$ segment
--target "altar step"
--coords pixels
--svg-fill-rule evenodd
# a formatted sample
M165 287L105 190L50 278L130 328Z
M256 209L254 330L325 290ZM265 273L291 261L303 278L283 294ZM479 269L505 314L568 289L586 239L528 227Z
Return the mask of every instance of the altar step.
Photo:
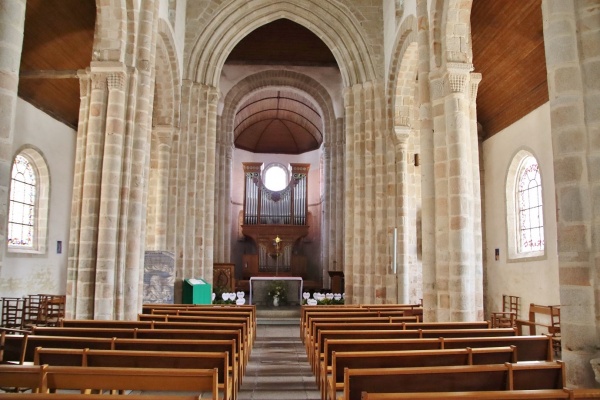
M259 306L256 311L257 315L257 324L270 325L299 325L300 321L300 306L264 307Z

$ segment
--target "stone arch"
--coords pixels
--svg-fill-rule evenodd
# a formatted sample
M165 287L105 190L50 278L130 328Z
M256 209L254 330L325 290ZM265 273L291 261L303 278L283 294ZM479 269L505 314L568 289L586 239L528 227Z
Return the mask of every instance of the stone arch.
M130 29L130 21L128 21L128 10L130 7L126 4L126 0L96 0L96 7L97 13L93 49L92 60L97 61L117 61L124 62L128 51L128 32Z
M432 5L431 14L433 47L432 52L436 68L446 62L461 63L472 63L473 59L472 50L470 22L470 17L472 5L472 0L463 1L461 0L436 0Z
M174 43L173 34L167 22L160 18L158 26L157 48L155 66L156 70L155 81L155 90L153 112L153 125L171 126L175 127L179 126L180 92L178 88L181 81L180 73L180 69Z
M414 82L417 73L418 65L417 22L416 17L412 16L407 17L399 28L399 33L392 54L389 77L386 96L391 100L391 109L394 116L393 121L393 125L411 126L410 115L410 109L414 102L414 91L415 87Z
M345 86L351 86L355 84L374 80L376 75L365 36L357 20L342 6L337 2L327 2L327 7L323 7L323 3L312 0L298 0L292 1L282 0L275 2L271 0L257 0L250 3L240 0L231 0L224 4L200 34L194 45L186 70L188 79L216 87L218 86L221 70L228 55L238 42L250 32L263 25L278 19L287 18L307 28L320 37L332 52L338 63Z
M224 109L222 115L222 125L230 143L233 143L233 126L236 109L240 102L252 92L262 89L275 86L281 86L290 87L301 91L310 96L316 103L322 112L324 123L324 142L327 142L327 133L331 133L335 128L335 114L332 100L327 91L320 83L310 77L300 73L283 70L268 70L251 75L238 82L228 93L224 100Z

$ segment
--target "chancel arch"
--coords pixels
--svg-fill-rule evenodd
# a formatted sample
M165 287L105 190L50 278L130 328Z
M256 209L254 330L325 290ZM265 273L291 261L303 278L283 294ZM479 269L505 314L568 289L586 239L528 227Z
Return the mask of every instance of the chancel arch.
M359 24L345 8L337 2L330 2L327 7L314 0L304 0L292 2L284 1L276 2L261 0L249 3L232 0L221 7L194 42L193 47L186 70L187 79L205 83L217 87L222 69L228 55L235 46L244 36L262 25L281 18L287 18L312 30L329 47L338 63L345 87L362 82L371 81L377 77L370 56L369 49Z

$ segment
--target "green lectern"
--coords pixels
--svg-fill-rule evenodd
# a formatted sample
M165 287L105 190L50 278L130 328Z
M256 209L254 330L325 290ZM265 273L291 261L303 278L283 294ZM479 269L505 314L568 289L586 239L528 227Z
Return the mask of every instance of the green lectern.
M212 304L212 285L206 282L204 279L199 278L197 279L184 279L183 286L183 296L182 303L187 304Z

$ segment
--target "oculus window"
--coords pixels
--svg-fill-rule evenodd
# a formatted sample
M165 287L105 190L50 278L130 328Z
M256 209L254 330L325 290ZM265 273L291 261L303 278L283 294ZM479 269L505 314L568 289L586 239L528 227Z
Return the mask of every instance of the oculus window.
M268 190L275 191L280 191L286 188L289 184L290 176L289 169L281 164L275 163L271 163L264 168L262 180L264 185Z

